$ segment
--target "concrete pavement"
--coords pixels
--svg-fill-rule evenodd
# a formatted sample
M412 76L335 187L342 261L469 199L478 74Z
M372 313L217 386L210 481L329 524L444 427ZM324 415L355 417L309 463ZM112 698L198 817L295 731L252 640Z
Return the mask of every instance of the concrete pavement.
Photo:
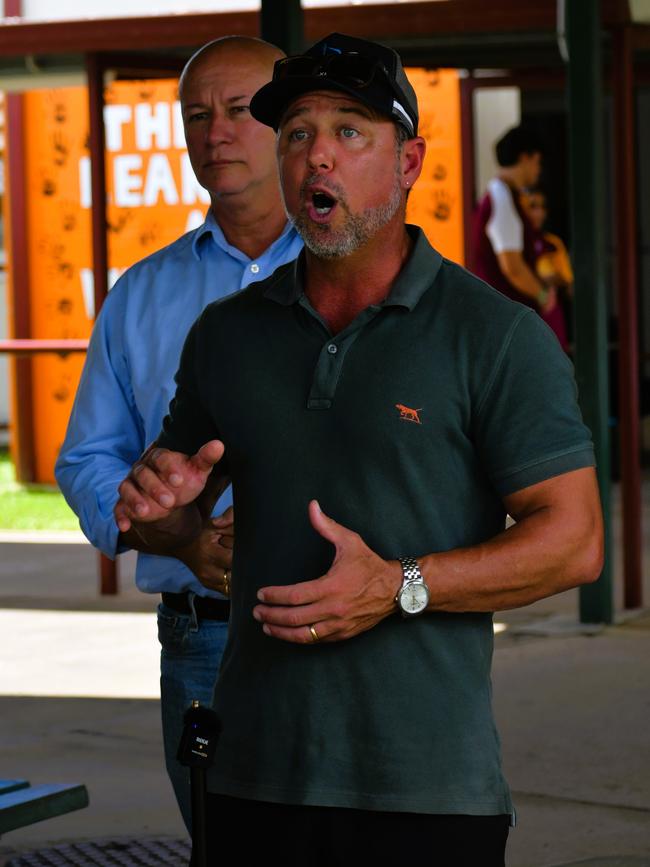
M13 854L43 848L52 843L117 837L144 838L182 837L184 833L164 771L158 717L154 600L141 596L131 587L132 558L126 558L123 594L116 599L100 599L96 592L96 559L90 547L68 541L62 544L0 543L0 777L24 777L36 782L84 782L89 788L91 804L88 809L7 834L0 842L0 865ZM505 770L514 792L520 821L509 842L509 867L553 867L577 863L607 867L650 867L650 615L639 616L589 637L553 628L535 636L527 628L532 623L547 624L560 614L570 621L577 609L577 594L572 592L497 617L507 628L497 635L494 665L494 705L503 741Z
M645 857L644 861L629 863L650 865L650 617L608 629L596 636L521 638L505 635L497 640L493 680L496 717L503 743L504 770L512 788L520 822L509 838L510 867L545 867L604 857L599 863L613 867L621 857Z

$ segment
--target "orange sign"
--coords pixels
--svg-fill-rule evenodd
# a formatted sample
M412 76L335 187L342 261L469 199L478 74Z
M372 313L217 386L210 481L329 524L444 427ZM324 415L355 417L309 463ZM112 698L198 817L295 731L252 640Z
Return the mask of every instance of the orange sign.
M408 221L423 227L431 244L446 257L460 264L464 263L464 252L460 104L460 90L458 72L454 70L408 69L408 75L417 93L420 117L419 132L427 141L427 152L422 173L409 198L407 213Z
M69 88L50 91L33 91L25 95L25 125L32 338L76 338L89 336L94 315L90 212L91 198L87 98L86 88ZM107 89L105 110L109 239L110 285L131 264L167 244L202 221L209 201L208 194L197 184L186 152L175 81L116 82ZM33 376L36 478L40 481L53 481L53 465L64 435L83 361L82 355L34 357Z
M83 338L89 336L94 315L91 242L87 91L84 87L30 92L25 95L25 133L32 338ZM210 198L196 181L186 151L175 81L116 82L107 88L105 110L109 239L110 285L131 264L165 245L202 222ZM410 195L408 219L423 226L433 245L448 257L462 262L462 203L458 80L456 71L408 70L420 100L420 133L427 139L428 149L423 174ZM33 358L33 378L36 480L52 483L54 462L63 439L84 357L47 355Z

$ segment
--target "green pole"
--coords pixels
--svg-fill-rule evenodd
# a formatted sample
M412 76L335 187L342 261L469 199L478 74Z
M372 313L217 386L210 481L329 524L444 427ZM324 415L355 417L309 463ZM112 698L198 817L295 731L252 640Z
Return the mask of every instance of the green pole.
M289 55L301 53L304 49L303 13L300 0L261 0L260 25L262 38L276 45Z
M580 619L582 623L613 622L611 543L610 450L608 391L607 290L605 278L604 175L601 53L601 0L565 0L565 28L568 56L569 143L570 153L572 240L575 275L576 374L583 416L593 435L605 522L605 564L598 582L580 588Z

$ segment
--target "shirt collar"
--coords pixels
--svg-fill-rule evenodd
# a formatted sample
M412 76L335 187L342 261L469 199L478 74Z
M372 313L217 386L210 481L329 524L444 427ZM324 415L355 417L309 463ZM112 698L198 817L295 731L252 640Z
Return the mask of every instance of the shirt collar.
M296 259L284 267L279 268L268 280L268 284L264 292L265 297L285 306L289 306L298 301L303 296L303 279L305 254L303 248Z
M252 260L236 247L229 244L211 209L209 209L204 222L195 232L192 242L192 248L193 254L197 260L201 259L203 248L208 241L208 235L216 245L226 253L240 262L247 264ZM283 243L288 236L295 234L295 230L291 222L287 222L281 234L260 257L256 257L258 261L271 252L278 246Z
M410 257L398 275L387 298L382 302L381 306L400 306L413 310L424 293L434 282L442 263L442 257L429 243L422 229L408 224L406 228L414 243ZM266 297L283 305L288 306L298 301L303 296L304 249L295 261L278 271L269 279L269 283L264 293Z
M194 231L194 236L192 240L192 250L193 254L197 260L201 260L201 250L206 240L207 236L211 236L218 245L223 247L225 244L225 239L210 209L207 213L204 223Z

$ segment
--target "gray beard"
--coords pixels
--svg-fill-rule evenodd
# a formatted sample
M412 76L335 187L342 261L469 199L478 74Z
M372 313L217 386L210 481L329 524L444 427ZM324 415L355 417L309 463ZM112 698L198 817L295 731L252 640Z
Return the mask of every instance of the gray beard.
M287 214L302 238L306 247L318 258L329 260L347 257L367 243L381 229L389 223L402 205L402 190L396 177L394 186L388 201L374 208L369 208L357 215L351 214L346 200L339 192L337 198L337 206L343 210L346 216L342 227L335 229L329 224L318 224L311 221L303 207L296 215Z

